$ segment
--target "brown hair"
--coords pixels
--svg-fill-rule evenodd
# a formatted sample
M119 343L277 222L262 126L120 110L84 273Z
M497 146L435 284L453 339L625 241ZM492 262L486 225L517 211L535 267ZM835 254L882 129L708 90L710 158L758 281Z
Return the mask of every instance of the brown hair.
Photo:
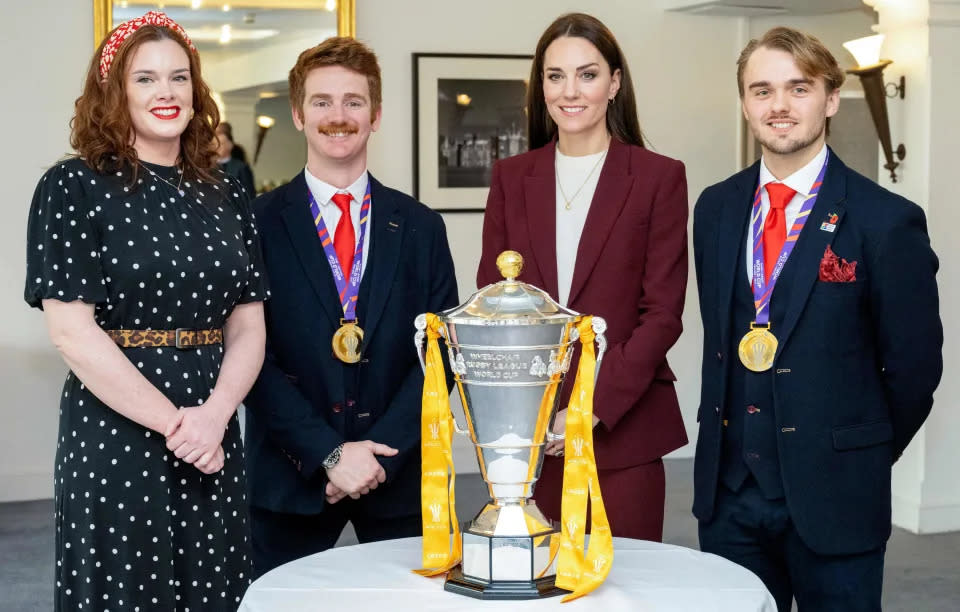
M216 163L216 144L214 128L219 122L219 112L208 87L201 77L199 56L190 50L183 38L170 29L153 25L144 25L134 32L118 49L105 80L100 78L100 56L109 36L100 44L90 64L81 96L75 101L75 113L71 121L71 145L87 163L101 173L123 170L130 173L134 182L137 175L139 158L134 147L135 132L129 112L126 91L126 72L132 58L139 46L146 42L171 39L181 46L189 59L193 94L192 105L194 114L180 138L180 154L185 178L198 178L212 182L218 181L210 171Z
M314 47L307 49L300 54L294 67L290 70L288 80L291 107L301 116L306 95L305 82L310 72L314 69L329 66L341 66L359 73L367 78L371 105L371 120L373 120L382 103L381 80L380 69L376 55L369 47L351 37L331 37Z
M543 92L544 58L547 47L555 40L562 37L581 37L592 43L602 55L609 66L611 74L620 69L620 88L614 99L609 103L606 113L606 126L612 136L625 143L643 147L643 140L636 109L636 101L632 81L624 54L609 29L600 21L593 16L581 13L571 13L560 16L544 31L537 44L527 91L526 106L528 126L528 136L531 149L542 147L552 140L558 130L548 112Z
M830 52L817 37L783 26L770 29L759 39L752 39L742 51L737 62L737 78L739 94L742 99L744 92L743 74L747 63L752 54L760 47L783 51L791 55L805 76L811 78L823 77L828 94L842 86L846 75Z

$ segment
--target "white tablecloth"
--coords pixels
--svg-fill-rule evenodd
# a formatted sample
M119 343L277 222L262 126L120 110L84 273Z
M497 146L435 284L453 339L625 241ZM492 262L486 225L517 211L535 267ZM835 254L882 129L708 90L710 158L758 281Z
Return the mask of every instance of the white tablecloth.
M581 610L652 612L684 611L695 612L776 612L775 602L759 579L749 571L720 557L677 546L622 538L614 538L614 565L606 582L586 597L561 605L561 597L532 601L483 601L444 591L442 578L425 578L412 573L413 568L419 567L421 538L409 538L332 549L291 562L264 575L250 586L239 608L239 612L314 612L320 610L350 612L383 611L519 611L560 610L574 612Z

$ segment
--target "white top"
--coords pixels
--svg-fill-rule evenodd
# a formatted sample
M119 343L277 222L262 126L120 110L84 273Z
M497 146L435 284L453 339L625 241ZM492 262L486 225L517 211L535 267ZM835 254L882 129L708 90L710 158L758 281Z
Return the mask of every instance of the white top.
M352 197L350 209L354 230L354 249L359 241L360 235L360 211L369 180L368 172L364 170L360 177L346 189L339 189L325 182L311 174L309 170L305 168L305 178L309 189L320 208L323 220L332 240L341 216L340 208L331 200L336 193L349 193ZM362 256L361 278L367 266L371 242L372 214L372 203L368 212L367 225ZM349 277L350 271L344 271L345 276Z
M770 209L769 195L765 187L769 182L782 182L797 192L784 209L787 233L797 218L803 203L807 199L827 155L827 148L824 144L822 148L810 162L783 180L778 181L767 167L762 157L760 167L759 184L764 186L761 190L761 213L764 221ZM751 212L751 217L748 221L746 248L746 264L748 281L752 284L753 280L752 275L754 235L752 235L753 221Z
M641 611L674 612L704 611L719 612L776 612L776 603L758 577L748 570L721 557L674 545L622 538L613 538L614 560L608 579L593 592L569 603L561 604L560 597L521 601L483 601L444 591L442 578L428 578L416 575L410 570L421 567L422 539L417 537L334 548L287 563L263 575L247 589L238 612L314 612L318 610L375 610L395 612L535 612L549 610L563 612L634 612Z
M556 239L558 294L560 304L567 307L579 244L585 223L598 182L603 162L599 159L606 155L606 150L595 154L574 157L565 155L556 149ZM571 198L569 211L563 195Z

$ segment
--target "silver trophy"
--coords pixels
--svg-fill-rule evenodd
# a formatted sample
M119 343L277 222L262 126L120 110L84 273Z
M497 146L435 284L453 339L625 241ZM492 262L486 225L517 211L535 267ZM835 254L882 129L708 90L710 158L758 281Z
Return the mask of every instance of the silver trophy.
M574 345L580 337L574 324L580 315L556 303L545 291L516 280L522 266L522 256L507 250L496 261L505 280L480 289L464 304L437 314L443 325L441 329L466 416L467 428L455 427L458 434L469 435L476 449L480 471L492 499L462 531L462 563L449 573L444 589L482 599L530 599L567 593L554 585L560 533L530 499L542 467L544 445L548 440L561 439L550 432L559 401L562 381L570 366ZM606 347L604 320L593 317L597 345L597 373ZM425 315L417 317L415 342L423 362Z

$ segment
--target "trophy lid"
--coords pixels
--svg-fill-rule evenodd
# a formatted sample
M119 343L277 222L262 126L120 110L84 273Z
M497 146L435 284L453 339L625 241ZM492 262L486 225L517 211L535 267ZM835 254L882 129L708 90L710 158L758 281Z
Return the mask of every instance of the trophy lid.
M438 315L445 321L463 325L533 325L547 323L559 324L571 321L580 314L562 306L552 299L548 293L532 285L516 280L523 266L523 258L518 252L507 250L499 255L496 263L505 280L483 287L473 294L464 304L442 312Z

